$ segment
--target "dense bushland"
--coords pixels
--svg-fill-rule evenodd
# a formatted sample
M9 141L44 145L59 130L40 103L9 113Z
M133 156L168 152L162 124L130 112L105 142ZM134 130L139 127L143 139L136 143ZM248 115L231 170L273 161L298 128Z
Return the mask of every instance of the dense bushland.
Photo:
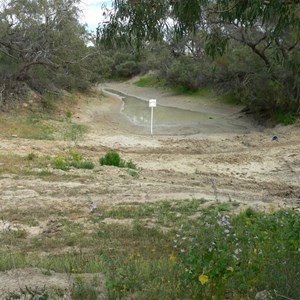
M212 1L188 1L181 0L175 1L164 0L160 1L115 1L113 10L109 16L109 22L100 25L98 29L98 43L109 48L139 53L139 71L157 70L160 77L170 86L181 86L185 89L194 90L205 87L209 87L220 93L229 95L233 98L245 104L251 111L262 112L266 115L273 116L279 112L283 114L290 112L299 113L300 103L300 71L299 67L300 57L299 53L300 39L299 13L300 9L298 1L261 1L257 0L250 2L226 0Z

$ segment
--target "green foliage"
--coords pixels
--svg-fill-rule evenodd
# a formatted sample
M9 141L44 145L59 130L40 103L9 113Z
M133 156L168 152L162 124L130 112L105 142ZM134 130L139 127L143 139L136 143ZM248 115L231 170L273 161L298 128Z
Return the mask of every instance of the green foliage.
M256 292L263 290L271 291L275 289L278 293L294 299L299 298L300 277L296 270L299 269L299 242L300 216L297 211L289 210L283 210L270 214L254 212L251 208L236 216L230 216L223 213L211 214L201 217L192 224L186 224L180 229L174 242L175 249L178 253L179 260L178 265L181 269L181 281L183 286L188 286L199 299L208 299L214 296L218 299L233 298L237 295L254 298ZM202 228L202 230L195 230L195 228Z
M116 75L120 77L124 77L126 78L134 76L134 75L138 74L139 71L137 62L133 61L126 61L116 66Z
M104 273L107 293L103 298L116 299L248 299L254 299L257 292L265 291L278 294L290 299L299 299L300 237L300 213L296 210L283 209L272 213L259 212L251 208L235 214L233 210L239 211L236 202L215 203L199 199L183 199L172 201L117 203L113 205L100 204L94 213L90 214L80 222L74 219L74 215L86 211L86 205L62 212L59 207L43 211L38 208L4 210L2 215L4 220L13 215L19 224L32 224L32 215L35 215L35 227L49 219L51 224L60 224L59 230L50 236L46 233L38 237L29 235L20 242L18 235L12 237L9 231L0 235L0 271L16 268L34 267L45 268L44 274L50 275L52 270L70 275L70 291L72 299L96 299L96 293L102 292L96 276L91 279L83 273ZM65 294L53 295L47 290L50 299L62 298ZM81 159L79 153L73 153L74 159ZM103 219L114 221L108 224ZM59 252L61 248L69 251Z
M83 161L74 161L70 164L74 167L78 169L93 169L94 167L94 163L90 160L85 160Z
M226 103L233 105L236 105L241 103L241 100L239 98L237 93L230 92L226 93L227 94L221 96L221 100L225 102Z
M55 103L58 97L56 97L58 96L51 93L47 92L42 94L41 105L43 111L49 113L54 111L56 106L55 107Z
M31 152L31 154L30 152L27 156L27 159L31 161L37 158L37 155Z
M105 165L114 166L122 168L137 169L137 166L131 161L126 161L122 159L121 158L118 152L114 150L108 152L103 156L99 159L100 166L101 165Z
M109 165L113 166L122 167L124 166L124 162L121 158L118 152L117 152L113 150L108 152L104 155L104 156L100 158L100 165Z
M144 76L142 77L137 81L134 83L139 87L158 87L164 85L163 80L161 80L159 76L152 74L150 75Z
M96 300L98 299L97 294L97 292L94 287L90 284L84 281L82 277L78 275L75 278L72 289L71 294L72 299L77 300Z
M95 75L101 66L98 57L100 56L94 48L87 46L89 35L84 26L80 24L78 1L74 0L68 1L64 0L48 1L39 0L35 1L30 0L18 1L9 0L0 8L0 38L1 42L0 49L0 80L5 84L4 99L12 102L16 99L10 95L21 93L22 85L17 92L14 88L15 83L25 82L32 89L41 93L63 89L69 89L86 90L95 79ZM48 99L43 99L42 103L46 110L50 110Z
M290 125L295 123L295 119L291 112L287 112L289 113L280 112L276 112L274 116L275 122L278 124Z
M52 165L55 169L58 169L66 171L69 170L69 165L67 161L63 156L59 155L57 156L51 161Z
M77 151L75 149L71 150L68 156L57 155L51 162L53 167L57 169L60 169L66 171L70 169L70 167L73 167L79 169L93 169L94 167L94 163L90 160L85 160L81 154Z
M181 88L185 91L195 91L200 88L207 86L210 78L209 71L208 67L204 61L197 60L191 57L183 56L172 63L166 75L166 79L169 84L174 87Z
M125 167L131 169L135 169L133 170L137 169L136 163L135 165L131 160L126 162L125 163Z
M221 94L231 94L231 98L238 99L254 112L262 112L270 118L278 110L297 112L300 106L299 56L300 34L299 12L300 6L299 1L284 1L278 0L268 1L263 4L260 0L246 1L223 0L211 1L202 1L194 0L188 2L184 0L172 1L166 0L145 2L124 0L114 2L114 11L110 16L110 22L98 28L98 40L102 42L126 42L126 45L135 45L141 52L140 69L146 72L151 69L158 70L160 75L173 87L182 87L187 90L195 91L199 88L213 86ZM168 24L169 17L174 20L173 25Z

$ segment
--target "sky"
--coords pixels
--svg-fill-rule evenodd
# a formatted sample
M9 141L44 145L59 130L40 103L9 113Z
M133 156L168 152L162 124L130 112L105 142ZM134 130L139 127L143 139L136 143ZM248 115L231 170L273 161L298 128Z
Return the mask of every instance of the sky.
M112 0L101 1L97 0L82 0L80 7L83 13L83 15L81 18L81 22L85 24L87 24L88 28L89 31L93 31L95 32L99 22L104 21L103 13L104 11L102 7L105 5L109 8L112 6Z

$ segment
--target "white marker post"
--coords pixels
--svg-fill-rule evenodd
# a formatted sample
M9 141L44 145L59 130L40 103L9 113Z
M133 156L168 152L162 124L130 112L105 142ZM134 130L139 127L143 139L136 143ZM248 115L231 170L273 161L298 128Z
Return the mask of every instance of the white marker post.
M156 99L150 99L149 102L149 106L151 109L151 136L153 133L153 108L156 107Z

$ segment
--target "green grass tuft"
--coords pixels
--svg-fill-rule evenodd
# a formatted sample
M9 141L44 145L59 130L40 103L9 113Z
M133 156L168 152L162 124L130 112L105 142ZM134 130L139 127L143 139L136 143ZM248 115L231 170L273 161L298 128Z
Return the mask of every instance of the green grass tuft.
M157 87L164 86L164 81L161 79L156 75L152 74L153 75L149 75L141 77L139 80L134 83L136 86L141 87Z
M291 112L286 113L282 112L276 112L274 116L274 117L276 124L290 125L294 124L296 120L295 119Z

